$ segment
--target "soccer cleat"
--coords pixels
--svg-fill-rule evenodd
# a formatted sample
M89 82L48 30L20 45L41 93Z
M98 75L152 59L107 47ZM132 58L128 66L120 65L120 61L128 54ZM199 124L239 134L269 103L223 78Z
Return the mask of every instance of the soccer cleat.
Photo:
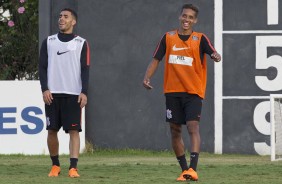
M191 168L189 168L189 169L183 172L183 177L187 179L188 180L197 181L198 179L198 175L196 171L195 171Z
M59 166L55 165L53 165L49 174L48 173L48 177L58 177L58 175L59 175L61 170Z
M186 173L187 175L188 170L184 170L176 180L179 181L186 181L187 180L184 176Z
M73 178L77 178L81 176L79 175L76 168L71 168L69 171L69 177Z

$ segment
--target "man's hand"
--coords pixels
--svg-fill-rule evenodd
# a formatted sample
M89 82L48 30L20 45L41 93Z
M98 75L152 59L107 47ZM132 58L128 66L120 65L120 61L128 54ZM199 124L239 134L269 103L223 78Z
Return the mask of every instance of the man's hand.
M158 60L154 58L153 59L149 65L148 65L144 78L143 82L143 86L147 89L151 89L153 88L150 84L150 78L152 77L156 70L159 64L159 60Z
M78 97L78 103L80 103L80 107L83 108L87 103L87 96L85 94L81 93L80 94Z
M48 90L47 90L43 92L43 100L45 104L50 105L52 102L53 98L52 93Z
M216 62L222 61L221 60L221 58L220 54L219 54L216 52L214 52L211 56L212 59Z
M150 84L150 79L146 78L148 79L144 79L143 82L143 86L147 89L152 89L153 88Z

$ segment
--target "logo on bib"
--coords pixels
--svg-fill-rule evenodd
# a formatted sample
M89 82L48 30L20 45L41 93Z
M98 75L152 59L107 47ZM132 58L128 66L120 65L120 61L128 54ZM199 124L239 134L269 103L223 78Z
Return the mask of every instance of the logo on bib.
M172 49L173 51L177 51L189 49L188 47L177 48L175 44Z
M58 50L57 55L61 55L68 52L70 51L60 52Z

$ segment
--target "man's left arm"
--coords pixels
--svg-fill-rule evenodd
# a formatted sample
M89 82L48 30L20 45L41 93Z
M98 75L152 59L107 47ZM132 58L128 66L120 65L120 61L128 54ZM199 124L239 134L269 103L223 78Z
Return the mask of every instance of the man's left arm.
M78 103L80 103L80 107L83 108L87 103L87 96L88 90L89 76L90 58L90 51L89 46L87 41L85 41L81 52L81 58L80 63L81 61L81 75L82 87L81 94L80 94L78 99Z
M201 49L202 52L207 54L211 56L210 57L216 62L219 62L221 60L221 56L215 49L211 43L208 37L204 34L203 34L200 45Z

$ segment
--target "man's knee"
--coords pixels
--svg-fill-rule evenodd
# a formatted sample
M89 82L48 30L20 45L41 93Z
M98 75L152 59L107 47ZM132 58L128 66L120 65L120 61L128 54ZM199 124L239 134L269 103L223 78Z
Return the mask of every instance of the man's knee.
M77 130L69 130L68 132L71 138L72 137L78 137L79 135L79 131Z
M170 125L170 129L172 138L177 138L181 137L181 134L182 130L181 132L182 128L181 130L181 125L179 125L171 123Z
M187 123L187 129L189 134L195 134L199 133L199 122L197 121L187 121L186 125Z
M48 130L48 136L57 136L58 131L56 130Z

